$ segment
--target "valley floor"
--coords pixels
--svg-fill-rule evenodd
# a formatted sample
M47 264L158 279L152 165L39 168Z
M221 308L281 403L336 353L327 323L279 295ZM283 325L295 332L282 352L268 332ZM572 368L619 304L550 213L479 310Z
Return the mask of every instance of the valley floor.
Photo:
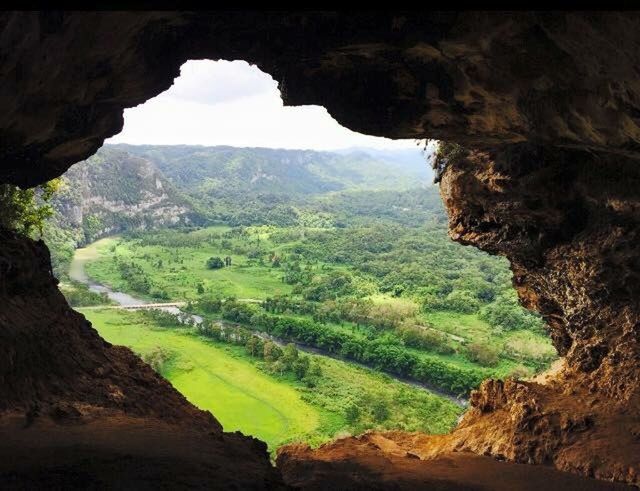
M149 315L93 305L78 309L91 321L102 337L113 344L127 346L140 355L168 380L197 407L211 411L227 431L240 431L265 441L272 452L283 444L300 441L316 446L338 436L361 433L365 431L394 429L442 434L452 429L463 409L450 400L451 396L432 394L410 378L405 383L379 371L367 368L334 352L309 345L309 356L322 372L312 385L282 371L276 373L271 365L248 354L245 347L207 337L178 323L162 327ZM214 238L229 233L230 227L210 227L189 232L158 232L141 241L124 237L104 238L76 251L68 274L72 280L108 294L109 300L122 305L134 303L197 300L203 295L232 295L244 302L255 303L270 296L290 292L291 286L283 282L281 270L230 251L231 266L210 270L203 265L212 254L226 255ZM485 338L491 334L489 326L476 315L445 312L424 313L433 331L448 337L449 343L462 347L475 339ZM501 358L497 366L490 371L471 362L459 352L444 354L406 348L407 353L483 377L506 375L521 365L511 359ZM233 245L255 240L278 253L284 247L295 247L294 243L277 244L269 242L270 235L281 230L273 227L257 227L250 230L250 239L231 239ZM321 328L328 331L353 333L357 336L368 336L366 328L347 322L329 323ZM509 343L520 335L522 344L533 350L546 346L538 334L520 331L509 334ZM411 301L378 294L370 297L374 303L406 305ZM341 270L343 266L315 263L312 267L321 272L326 267ZM225 324L219 314L205 316L207 322ZM144 280L147 293L137 291L133 281ZM310 316L295 314L292 319L311 320ZM138 270L133 274L126 264L135 264ZM151 292L164 292L160 298Z
M141 313L114 309L77 309L87 317L103 338L112 343L129 347L144 358L153 352L162 351L165 359L159 370L187 399L201 409L209 410L221 423L225 431L241 431L265 441L272 451L286 442L304 441L316 445L337 436L360 432L368 428L400 428L438 433L446 432L452 427L461 411L455 404L413 386L395 381L386 376L355 365L321 356L312 355L322 369L322 377L317 386L310 388L290 376L272 374L247 354L242 347L226 345L197 335L187 327L160 328ZM345 421L345 407L363 397L384 402L390 414L384 422L376 423L368 420L364 410L358 423Z
M294 437L300 437L316 430L320 426L321 414L317 409L302 401L295 389L268 376L246 361L233 347L215 344L202 338L151 325L137 313L108 310L89 311L80 309L98 331L102 337L113 344L127 346L143 356L155 349L162 349L171 357L161 370L161 374L192 403L202 409L209 410L223 425L225 431L238 431L258 437L274 449Z

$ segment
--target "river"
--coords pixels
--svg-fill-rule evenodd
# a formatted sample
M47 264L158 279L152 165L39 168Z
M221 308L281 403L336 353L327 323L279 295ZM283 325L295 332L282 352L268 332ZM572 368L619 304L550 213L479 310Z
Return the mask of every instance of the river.
M92 260L97 259L99 255L98 250L101 241L99 240L85 247L76 250L69 269L69 275L71 279L87 285L90 291L97 293L106 293L109 299L118 305L126 308L128 306L150 304L151 302L143 299L134 297L126 293L116 291L105 285L96 282L87 275L85 268L86 263ZM390 377L403 383L424 389L439 396L447 399L460 407L466 407L468 403L465 399L456 397L428 384L409 379L391 373L383 372ZM321 350L315 347L299 343L294 343L299 350L309 353L328 357L371 369L369 366L341 356ZM198 324L203 323L203 317L185 312L175 306L166 307L155 307L149 307L162 310L182 317L185 321L189 319ZM288 343L263 332L254 331L259 337L270 340L281 346ZM236 325L225 321L218 321L224 325ZM255 299L246 299L251 302Z

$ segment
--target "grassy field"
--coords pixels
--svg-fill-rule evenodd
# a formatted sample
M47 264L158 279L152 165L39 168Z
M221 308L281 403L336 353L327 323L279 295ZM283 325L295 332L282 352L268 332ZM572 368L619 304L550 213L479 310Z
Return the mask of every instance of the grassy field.
M217 346L210 342L169 329L154 327L137 313L111 309L80 311L90 319L94 326L105 339L114 344L128 346L141 356L157 348L166 349L172 356L160 372L167 379L196 406L211 411L227 431L238 430L266 441L272 449L290 439L301 438L319 427L321 417L318 410L303 401L295 389L272 378L234 354L234 350L224 345Z
M170 357L159 371L166 378L196 406L211 411L227 431L238 430L257 437L267 442L271 451L286 442L300 440L316 445L343 433L358 433L370 428L417 430L433 433L447 432L454 424L462 409L444 399L422 389L398 382L385 375L348 363L320 356L313 356L322 368L322 376L317 386L312 388L307 387L290 376L280 376L267 373L262 362L248 356L243 348L219 343L194 335L186 328L158 328L143 313L109 309L80 309L105 339L112 343L127 346L142 356L160 348L169 353ZM389 413L384 421L376 420L366 407L385 405ZM359 413L357 420L348 422L344 417L347 406L357 406Z
M463 314L447 312L430 312L421 314L421 318L438 330L462 338L467 342L489 342L510 354L513 359L501 361L498 372L505 374L518 365L517 360L532 360L550 358L554 357L555 351L549 340L548 336L538 332L522 331L507 332L500 334L496 334L489 324L481 319L477 314Z
M165 291L172 300L187 300L197 298L199 283L205 293L218 294L225 297L233 296L238 298L261 299L278 294L289 294L292 286L282 283L280 270L258 264L250 264L246 257L205 243L190 247L171 248L158 245L139 245L134 241L122 241L117 236L97 241L81 251L81 258L91 258L91 262L86 262L86 271L90 277L117 290L130 291L129 285L122 278L113 257L136 262L152 281L155 289ZM230 257L232 261L232 266L214 270L206 268L206 262L211 256ZM225 227L211 227L190 234L193 238L202 236L204 232L209 233L221 233Z

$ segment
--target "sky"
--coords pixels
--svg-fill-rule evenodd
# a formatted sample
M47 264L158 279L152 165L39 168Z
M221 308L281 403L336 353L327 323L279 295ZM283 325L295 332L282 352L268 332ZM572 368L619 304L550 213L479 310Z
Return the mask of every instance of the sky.
M414 140L393 140L356 133L339 125L322 106L309 106L284 107L275 80L255 66L242 61L191 60L182 65L180 74L171 88L143 104L124 110L124 127L121 133L109 139L106 143L218 145L327 150L355 147L369 147L381 149L419 148Z

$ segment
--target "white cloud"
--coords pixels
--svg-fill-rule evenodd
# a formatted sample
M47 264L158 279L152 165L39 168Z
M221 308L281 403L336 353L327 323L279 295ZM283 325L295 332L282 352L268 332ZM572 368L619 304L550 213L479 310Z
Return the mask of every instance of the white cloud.
M177 99L211 105L223 102L228 102L256 95L265 95L277 93L277 82L263 72L243 61L227 61L193 60L184 64L181 68L181 75L174 81L174 85L163 95Z
M243 61L228 61L192 60L181 66L181 74L170 89L141 105L124 111L125 124L121 133L108 140L109 143L152 144L181 144L220 145L329 150L354 146L365 146L377 148L417 148L413 140L393 140L359 134L340 126L323 107L317 106L284 107L275 81L267 74Z

